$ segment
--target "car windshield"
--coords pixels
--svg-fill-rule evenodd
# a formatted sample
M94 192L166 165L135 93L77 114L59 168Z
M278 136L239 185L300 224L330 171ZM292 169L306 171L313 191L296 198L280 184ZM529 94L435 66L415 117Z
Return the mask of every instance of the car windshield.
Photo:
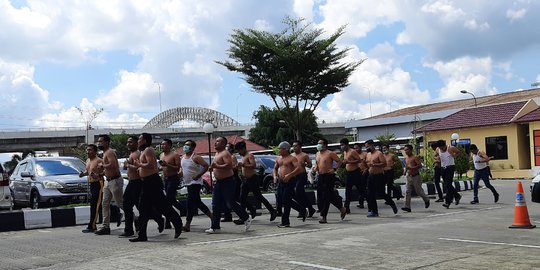
M72 174L79 174L79 172L84 170L85 166L82 161L74 160L42 160L36 162L36 175L39 176L65 175Z
M269 158L261 158L262 163L268 168L274 168L275 164L275 159Z

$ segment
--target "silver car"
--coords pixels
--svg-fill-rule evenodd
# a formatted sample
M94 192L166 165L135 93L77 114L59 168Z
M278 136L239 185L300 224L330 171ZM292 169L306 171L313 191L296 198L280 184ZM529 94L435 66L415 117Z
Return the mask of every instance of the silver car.
M85 163L78 158L72 157L31 157L25 159L18 164L10 178L10 182L9 186L12 192L13 202L15 207L29 206L34 209L42 207L46 205L55 205L82 202L86 201L88 194L88 183L86 177L79 177L79 173L85 170Z
M4 168L1 163L0 166L0 209L11 209L12 205L12 201L11 194L9 187L9 179L7 171L6 172Z

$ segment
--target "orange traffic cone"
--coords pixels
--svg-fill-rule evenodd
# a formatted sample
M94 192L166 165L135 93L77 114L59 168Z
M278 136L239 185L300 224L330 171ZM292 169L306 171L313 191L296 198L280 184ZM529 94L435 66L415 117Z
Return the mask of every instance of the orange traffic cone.
M535 228L537 225L532 225L530 221L526 204L522 184L520 180L517 186L515 206L514 215L514 220L513 225L508 228L521 228L528 229Z

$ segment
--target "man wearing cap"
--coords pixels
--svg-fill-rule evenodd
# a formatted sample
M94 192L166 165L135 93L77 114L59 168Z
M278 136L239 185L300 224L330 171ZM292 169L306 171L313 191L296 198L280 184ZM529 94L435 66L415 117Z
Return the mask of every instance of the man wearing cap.
M302 215L302 220L305 221L307 214L307 210L296 201L294 197L294 190L296 183L296 177L301 171L298 161L294 156L290 155L289 149L291 147L289 143L284 141L278 145L279 151L279 155L276 160L273 174L275 181L279 181L282 196L283 212L281 218L281 223L277 226L281 228L290 227L290 223L289 216L291 207L297 211Z
M326 139L323 138L318 141L315 168L311 170L313 175L315 172L319 172L318 185L318 194L317 200L321 201L320 205L323 209L320 209L321 220L318 222L322 224L327 223L327 216L330 204L332 204L340 210L342 221L346 215L346 210L343 206L343 198L335 193L335 182L336 178L333 163L336 162L336 168L341 167L342 162L339 158L336 153L327 149L328 143Z

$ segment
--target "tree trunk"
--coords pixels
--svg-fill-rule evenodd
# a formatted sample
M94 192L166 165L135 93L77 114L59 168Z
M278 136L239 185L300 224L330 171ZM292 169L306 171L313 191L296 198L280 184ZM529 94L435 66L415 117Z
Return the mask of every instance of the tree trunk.
M295 133L296 140L301 141L302 141L302 138L300 130L297 129L294 131Z

